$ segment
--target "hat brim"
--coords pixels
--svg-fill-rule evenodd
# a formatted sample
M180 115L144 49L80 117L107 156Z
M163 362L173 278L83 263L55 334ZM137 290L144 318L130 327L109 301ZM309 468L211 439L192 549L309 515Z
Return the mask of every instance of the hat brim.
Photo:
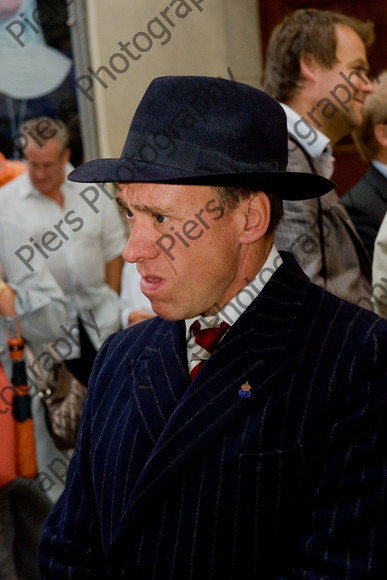
M109 182L132 183L136 182L147 183L168 183L172 184L245 187L253 189L260 189L280 195L285 200L303 200L318 197L334 189L335 183L321 176L310 173L279 171L254 172L244 171L237 172L197 173L160 164L126 158L112 159L106 158L87 162L73 170L68 176L69 181L84 183L105 183Z

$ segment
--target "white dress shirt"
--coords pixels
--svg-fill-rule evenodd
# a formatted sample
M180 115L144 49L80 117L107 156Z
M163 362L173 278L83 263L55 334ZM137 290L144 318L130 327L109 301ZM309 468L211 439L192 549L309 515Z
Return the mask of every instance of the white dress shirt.
M25 232L24 245L12 248L25 271L38 270L42 261L46 264L68 299L67 319L64 326L67 330L78 327L77 320L78 316L87 323L84 329L97 350L107 336L120 329L120 308L118 295L106 282L106 264L121 255L126 239L124 224L114 199L110 199L98 184L73 183L65 179L61 186L64 202L63 207L48 197L38 192L32 185L27 172L0 188L0 216L7 217L18 222ZM73 330L74 341L70 339L71 353L64 343L60 344L61 358L66 359L78 358L80 354L76 339L77 333ZM58 337L68 341L69 337L58 326ZM24 258L25 263L19 258Z
M372 164L387 180L387 164L381 162L377 160L372 160Z
M131 312L141 309L149 311L149 313L153 313L150 300L143 294L140 288L140 283L141 277L137 270L136 264L125 262L123 267L121 279L121 291L120 295L121 313L121 322L122 328L127 328L129 325L129 316Z
M333 176L334 166L335 160L332 154L332 148L329 138L316 128L311 126L307 121L286 104L280 103L286 114L288 132L296 139L299 144L313 159L319 174L329 179ZM308 130L304 132L297 129L301 125Z

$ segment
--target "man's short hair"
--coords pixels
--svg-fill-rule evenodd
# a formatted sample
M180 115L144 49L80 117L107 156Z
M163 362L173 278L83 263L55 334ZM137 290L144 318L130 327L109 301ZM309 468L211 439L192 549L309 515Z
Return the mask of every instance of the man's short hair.
M378 76L374 86L376 91L366 97L365 104L363 111L363 121L361 126L353 132L353 136L362 158L369 163L374 157L377 151L380 146L374 135L374 127L378 124L387 124L387 70Z
M239 204L242 200L253 196L257 191L249 188L220 186L214 186L213 189L218 196L219 201L226 212L236 209ZM282 199L278 194L265 191L265 192L269 199L271 206L271 215L267 234L273 233L284 213Z
M42 148L50 139L54 138L61 146L61 152L62 154L69 145L70 138L68 129L64 122L60 120L47 117L41 117L26 120L20 128L19 138L24 137L27 143L31 140L30 142L41 143ZM21 141L22 148L26 143L21 140Z
M318 63L327 69L332 68L337 63L336 48L337 44L335 26L339 24L344 25L352 29L360 36L366 47L370 46L375 40L373 21L366 22L337 12L313 9L299 9L289 14L274 28L268 45L264 77L264 90L279 101L286 102L292 97L296 89L300 87L304 79L300 70L300 58L307 54L312 55Z

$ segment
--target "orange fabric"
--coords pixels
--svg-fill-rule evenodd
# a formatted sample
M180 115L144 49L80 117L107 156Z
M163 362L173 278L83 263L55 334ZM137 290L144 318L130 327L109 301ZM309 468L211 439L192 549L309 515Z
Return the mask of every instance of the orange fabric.
M16 462L16 437L15 422L12 413L13 391L0 361L0 388L1 392L0 403L0 488L9 483L17 477Z
M9 160L0 152L0 187L4 185L13 179L17 177L26 171L26 166L22 162Z
M16 442L15 448L16 456L16 471L19 477L30 479L34 477L37 473L36 455L33 420L31 416L27 418L18 416L15 412L15 402L18 398L23 400L31 415L31 403L28 386L24 385L14 386L14 411Z
M27 479L31 479L35 477L37 473L34 438L34 428L32 419L28 419L21 423L16 420L15 424L16 444L15 448L16 456L16 472L18 476Z
M24 384L11 386L0 360L0 387L1 391L0 402L0 487L2 487L17 477L32 479L37 473L36 453L33 422L31 414L31 403L28 386ZM11 360L19 361L18 365L25 363L21 362L24 343L21 338L9 339Z

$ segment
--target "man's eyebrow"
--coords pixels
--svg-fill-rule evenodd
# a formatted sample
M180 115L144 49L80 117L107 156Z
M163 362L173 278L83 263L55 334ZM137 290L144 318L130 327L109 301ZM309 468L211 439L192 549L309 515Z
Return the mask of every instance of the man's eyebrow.
M363 67L365 71L366 70L370 68L370 64L369 64L368 60L364 60L364 59L360 57L354 60L349 64L354 67L354 66Z
M120 208L125 209L127 208L125 207L127 207L125 203L121 198L117 196L115 199L116 202Z
M144 212L153 215L173 215L177 209L173 207L168 207L160 208L156 206L149 206L141 204L136 204L130 207L140 212ZM116 201L120 208L127 209L128 207L126 203L119 197L117 196Z

